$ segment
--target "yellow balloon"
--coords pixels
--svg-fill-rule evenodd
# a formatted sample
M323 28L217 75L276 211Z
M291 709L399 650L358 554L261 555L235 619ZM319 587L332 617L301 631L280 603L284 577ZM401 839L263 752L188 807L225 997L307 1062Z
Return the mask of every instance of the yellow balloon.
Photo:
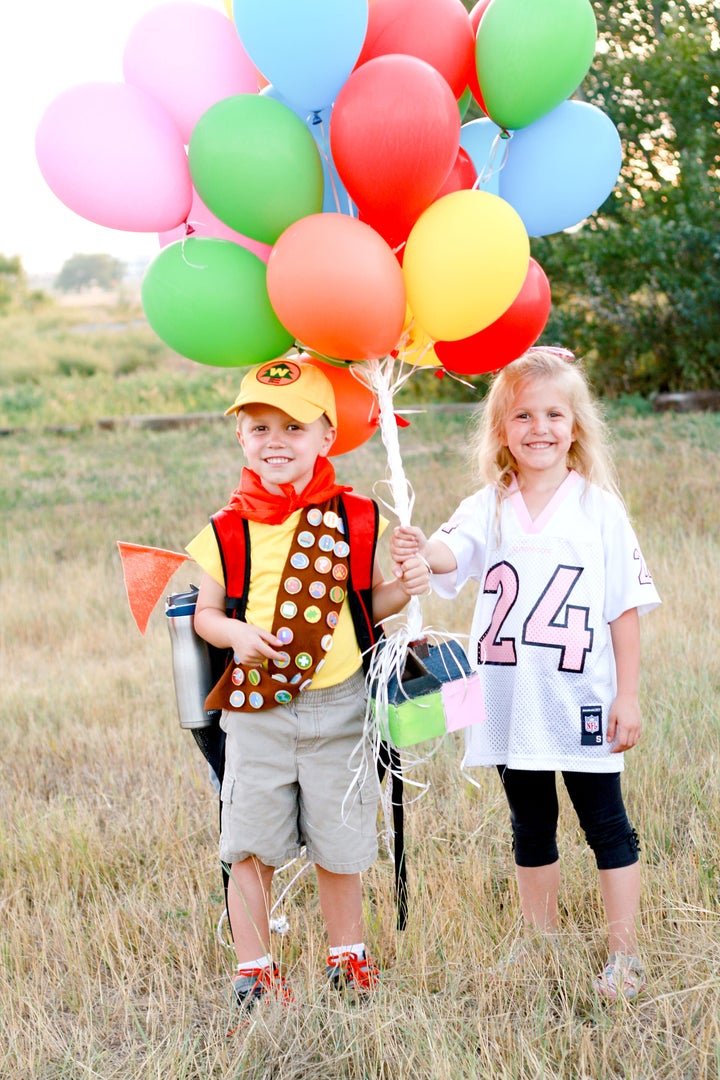
M233 17L233 13L232 0L224 0L224 5L228 15L232 19Z
M406 316L402 334L398 342L397 353L400 360L418 367L439 367L441 363L433 347L434 342L415 318L410 307L406 304Z
M403 261L407 300L419 323L433 340L457 340L468 337L490 325L506 311L521 290L527 274L530 256L529 238L522 220L509 203L495 195L473 189L453 192L439 199L424 211L413 227L407 240Z

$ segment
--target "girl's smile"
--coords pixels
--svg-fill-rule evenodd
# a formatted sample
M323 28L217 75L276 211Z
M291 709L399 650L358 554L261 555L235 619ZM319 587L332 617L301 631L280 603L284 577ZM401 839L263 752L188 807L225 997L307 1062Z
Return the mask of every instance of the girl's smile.
M573 414L564 396L559 392L557 383L551 378L528 379L520 385L506 420L503 441L516 461L518 474L521 479L540 478L555 483L561 482L567 472L566 458L575 437Z

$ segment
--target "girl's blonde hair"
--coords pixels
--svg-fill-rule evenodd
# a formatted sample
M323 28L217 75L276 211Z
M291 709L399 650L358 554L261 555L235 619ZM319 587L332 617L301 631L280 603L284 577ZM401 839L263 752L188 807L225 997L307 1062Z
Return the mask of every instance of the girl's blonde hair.
M560 392L572 412L575 438L567 457L568 467L577 471L587 481L620 495L609 443L608 431L598 403L592 395L584 373L571 351L565 349L539 346L528 349L523 355L505 367L493 378L489 392L478 414L476 428L471 444L481 482L495 486L499 500L504 497L518 466L508 447L503 444L506 422L521 384L527 380L548 379L558 384Z

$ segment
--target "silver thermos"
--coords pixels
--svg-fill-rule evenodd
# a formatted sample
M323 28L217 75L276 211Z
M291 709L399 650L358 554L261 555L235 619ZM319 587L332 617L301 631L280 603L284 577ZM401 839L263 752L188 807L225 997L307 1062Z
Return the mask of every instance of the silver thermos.
M166 597L166 613L172 648L172 663L175 692L180 726L185 729L196 729L210 726L210 714L205 710L204 702L213 685L208 644L195 632L193 623L198 589L192 585L189 591Z

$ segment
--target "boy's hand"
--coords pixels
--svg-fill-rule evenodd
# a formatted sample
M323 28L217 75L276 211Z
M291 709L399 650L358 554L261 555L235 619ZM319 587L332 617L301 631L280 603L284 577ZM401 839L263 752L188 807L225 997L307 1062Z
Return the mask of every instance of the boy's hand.
M424 549L427 543L427 539L420 528L409 526L398 526L393 529L390 539L390 553L393 564L393 572L396 577L402 578L406 560L412 556L422 555Z
M610 709L607 728L607 742L614 743L610 752L617 753L628 750L635 746L640 737L642 724L639 704L636 694L618 694Z
M401 575L399 579L403 588L409 596L418 595L426 595L430 590L430 570L427 562L422 556L414 555L405 559L400 568Z
M281 658L281 643L271 632L239 620L229 620L228 634L231 639L230 645L238 662L249 665L258 665L269 659L277 660Z

